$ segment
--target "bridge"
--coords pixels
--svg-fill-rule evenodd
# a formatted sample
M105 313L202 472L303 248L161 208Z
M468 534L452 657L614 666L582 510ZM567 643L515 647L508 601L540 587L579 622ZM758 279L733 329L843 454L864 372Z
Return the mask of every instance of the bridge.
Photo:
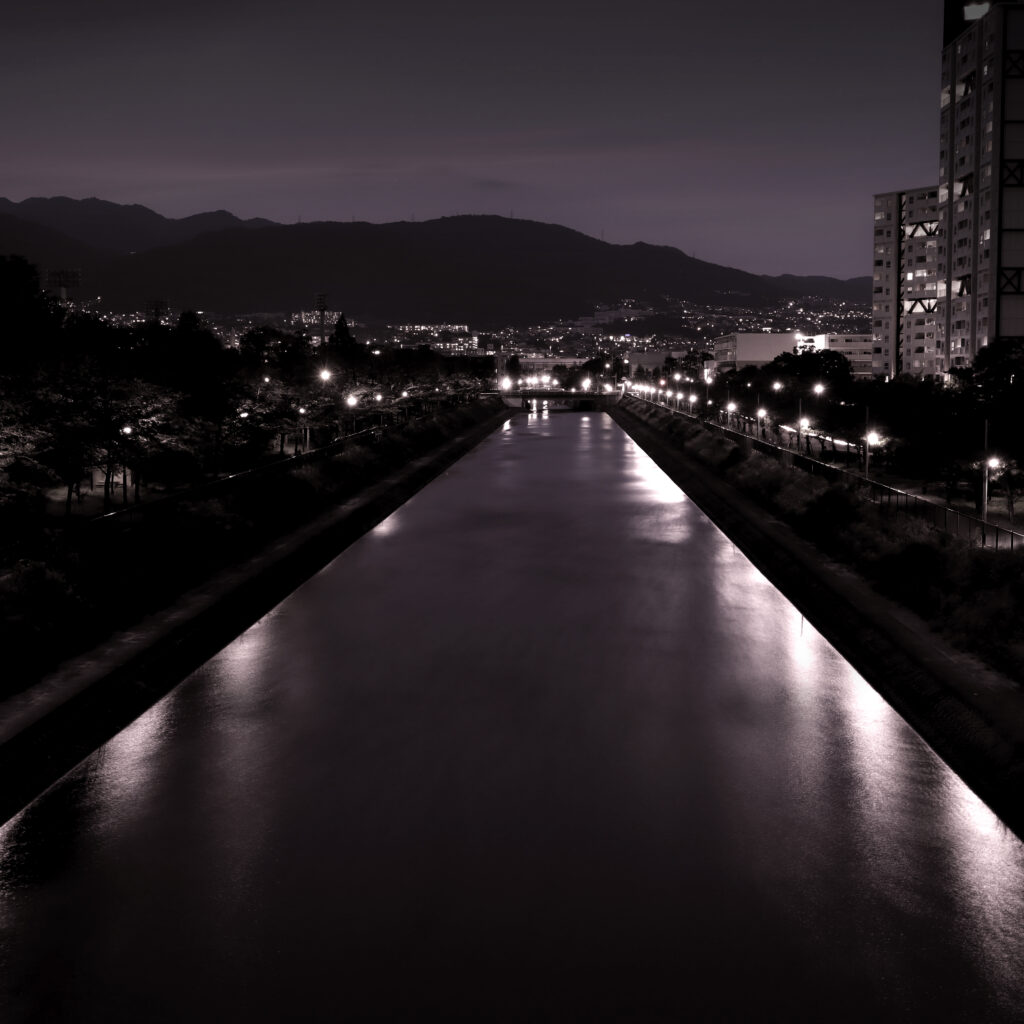
M547 388L522 388L517 390L501 391L500 395L506 404L514 408L529 409L545 408L551 411L561 410L574 411L589 411L605 409L619 402L621 395L620 391L563 390Z

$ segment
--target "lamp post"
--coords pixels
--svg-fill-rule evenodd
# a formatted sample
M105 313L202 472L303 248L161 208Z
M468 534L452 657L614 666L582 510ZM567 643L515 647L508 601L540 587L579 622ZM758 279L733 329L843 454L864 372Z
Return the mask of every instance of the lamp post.
M873 445L876 447L880 440L879 434L874 431L868 431L865 436L865 467L864 471L865 479L869 479L870 454L870 450Z

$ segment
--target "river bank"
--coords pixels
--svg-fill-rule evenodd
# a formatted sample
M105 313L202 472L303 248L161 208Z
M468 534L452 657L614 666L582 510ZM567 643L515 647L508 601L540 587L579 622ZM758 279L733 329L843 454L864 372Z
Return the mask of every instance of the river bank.
M952 647L913 611L872 588L853 568L832 558L726 480L708 461L699 459L694 451L717 442L709 435L688 444L664 429L659 411L638 400L626 399L610 415L656 462L899 712L1018 835L1024 835L1024 692L1018 683L970 654ZM718 465L734 465L743 457L722 451Z
M349 485L358 484L357 493L347 495L336 487L334 507L270 533L272 514L282 503L263 502L269 514L261 546L239 552L217 571L95 647L67 661L34 684L0 702L0 775L6 780L0 798L0 821L4 821L44 788L160 698L186 674L283 599L292 590L453 464L512 414L499 399L484 400L444 415L374 452L356 453L359 471L354 474L352 454L339 466L322 468L320 475L337 479L347 469ZM310 481L301 479L280 489L293 497L296 486L310 488ZM229 554L231 543L222 538Z

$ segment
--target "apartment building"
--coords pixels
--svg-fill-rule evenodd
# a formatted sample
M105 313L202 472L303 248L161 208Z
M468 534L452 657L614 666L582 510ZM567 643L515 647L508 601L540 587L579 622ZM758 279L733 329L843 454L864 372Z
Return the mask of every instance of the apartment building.
M909 190L877 194L874 201L873 330L872 375L890 378L902 373L931 375L944 373L937 320L938 267L939 238L938 185Z
M1024 4L1019 0L992 3L946 4L941 80L938 218L939 228L937 311L940 335L940 353L946 370L970 365L980 349L999 338L1024 336Z

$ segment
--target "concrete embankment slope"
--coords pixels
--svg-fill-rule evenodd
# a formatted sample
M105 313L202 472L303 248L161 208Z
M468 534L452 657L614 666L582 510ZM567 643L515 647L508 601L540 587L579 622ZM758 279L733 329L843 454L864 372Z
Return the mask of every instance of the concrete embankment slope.
M644 420L642 407L633 412L628 401L611 411L612 418L635 440L844 656L872 684L1018 835L1024 837L1024 688L969 655L951 648L917 615L881 596L851 569L833 562L716 474L714 470L688 456L677 442Z
M255 556L214 576L167 608L87 654L68 663L29 690L0 704L0 823L8 819L45 788L167 693L184 677L287 596L294 589L463 456L514 413L499 402L481 403L474 424L314 521L269 545Z

